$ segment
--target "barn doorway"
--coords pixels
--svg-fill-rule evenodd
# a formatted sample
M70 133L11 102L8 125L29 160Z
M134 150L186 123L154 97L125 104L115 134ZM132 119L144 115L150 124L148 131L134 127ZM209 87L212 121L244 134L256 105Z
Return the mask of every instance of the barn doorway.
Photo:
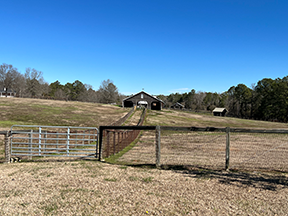
M133 107L133 102L131 101L124 101L124 107Z
M161 103L157 101L155 101L151 103L151 110L161 110Z
M148 104L148 102L146 101L138 101L137 106L137 107L142 108L147 108Z

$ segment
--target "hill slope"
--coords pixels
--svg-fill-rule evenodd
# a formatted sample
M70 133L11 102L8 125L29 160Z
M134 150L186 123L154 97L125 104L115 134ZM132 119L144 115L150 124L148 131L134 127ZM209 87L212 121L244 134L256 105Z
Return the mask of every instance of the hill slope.
M62 125L73 126L89 126L98 127L101 125L108 125L114 122L130 111L116 106L102 104L79 102L35 99L23 98L0 98L0 110L1 108L0 128L4 130L9 129L13 124L28 125L53 125L58 126ZM250 120L226 117L216 117L211 115L189 112L173 110L166 110L158 111L148 110L147 118L144 124L149 125L189 126L212 127L223 127L252 128L288 128L288 124L281 123ZM141 112L139 111L134 114L132 119L128 121L134 125L134 122L138 122Z
M114 106L102 104L66 101L46 100L37 99L19 98L0 98L0 106L1 112L0 127L3 129L9 129L13 124L28 125L53 125L57 126L61 125L72 126L84 126L97 127L101 125L108 125L114 122L126 114L129 110Z

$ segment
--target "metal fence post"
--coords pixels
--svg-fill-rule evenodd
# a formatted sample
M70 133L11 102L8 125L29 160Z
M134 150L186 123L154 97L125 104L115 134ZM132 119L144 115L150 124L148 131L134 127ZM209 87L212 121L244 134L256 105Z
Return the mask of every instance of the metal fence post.
M47 135L47 131L45 131L44 134L44 154L47 154L47 148L46 141ZM46 158L46 156L43 157Z
M29 134L29 154L30 154L28 158L30 160L32 160L32 146L33 138L32 140L33 136L33 131L32 128Z
M229 168L230 154L230 127L227 127L226 130L226 159L225 168L228 172Z
M5 163L10 163L11 153L10 149L9 136L9 131L7 131L5 135L5 140L4 138L5 144Z
M70 136L70 129L68 126L67 131L67 156L69 156L69 150Z
M58 152L59 138L59 134L57 132L56 136L56 140L57 138L56 143L56 148L57 150L56 151Z
M159 168L161 167L160 160L161 154L160 150L161 151L160 147L161 139L161 130L159 125L157 126L156 127L156 167Z
M41 153L41 127L39 127L39 149L38 154L40 157Z

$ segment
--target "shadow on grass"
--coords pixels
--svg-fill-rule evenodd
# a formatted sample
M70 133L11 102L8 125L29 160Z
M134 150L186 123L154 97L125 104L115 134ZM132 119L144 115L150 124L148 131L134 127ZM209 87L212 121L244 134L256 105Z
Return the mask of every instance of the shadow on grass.
M180 165L162 165L161 168L163 170L171 170L177 173L183 174L188 177L201 180L205 180L214 179L218 180L220 184L233 185L239 187L252 187L265 190L275 191L281 189L288 188L288 178L287 173L276 171L257 171L235 170L226 171L219 169L208 169L205 167L198 166ZM156 169L155 164L138 164L136 165L129 165L127 166L142 168L149 168Z

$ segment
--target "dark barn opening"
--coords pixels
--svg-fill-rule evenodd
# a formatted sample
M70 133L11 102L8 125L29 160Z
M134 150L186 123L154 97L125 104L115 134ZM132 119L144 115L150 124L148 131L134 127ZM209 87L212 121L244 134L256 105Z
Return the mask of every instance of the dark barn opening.
M133 107L133 102L131 101L124 101L124 107Z
M159 102L153 101L155 102L152 102L151 106L151 110L161 110L161 103Z

